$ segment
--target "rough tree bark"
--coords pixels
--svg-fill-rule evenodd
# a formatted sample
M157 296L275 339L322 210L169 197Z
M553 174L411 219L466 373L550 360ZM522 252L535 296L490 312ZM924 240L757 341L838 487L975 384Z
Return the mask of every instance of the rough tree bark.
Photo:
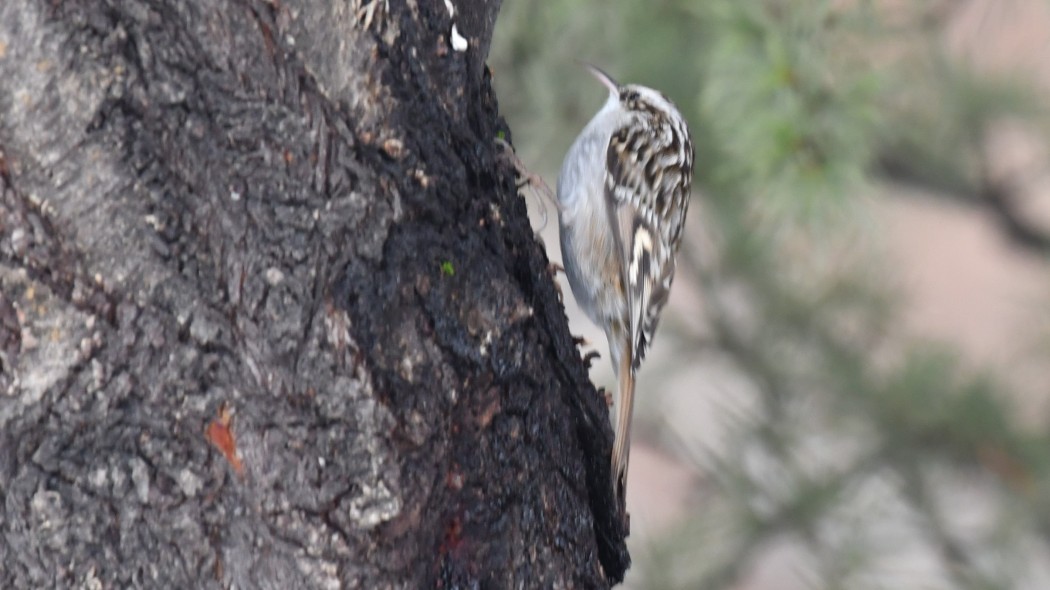
M611 434L602 399L589 383L508 163L495 139L506 135L484 62L499 0L454 0L454 17L441 1L4 0L0 10L0 588L307 588L602 587L621 579L628 562L620 516L607 484ZM450 45L452 25L470 42L464 52Z

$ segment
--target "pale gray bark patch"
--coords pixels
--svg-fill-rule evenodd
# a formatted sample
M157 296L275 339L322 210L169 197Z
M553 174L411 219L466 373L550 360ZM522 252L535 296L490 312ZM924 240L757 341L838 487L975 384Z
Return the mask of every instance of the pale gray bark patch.
M7 376L5 389L0 390L0 399L5 399L5 403L0 403L0 431L12 420L25 412L35 412L46 391L69 377L74 367L88 359L97 343L92 330L96 317L81 312L53 294L45 284L31 279L25 271L0 264L0 290L10 305L16 321L10 328L17 331L18 346L7 351L3 365Z

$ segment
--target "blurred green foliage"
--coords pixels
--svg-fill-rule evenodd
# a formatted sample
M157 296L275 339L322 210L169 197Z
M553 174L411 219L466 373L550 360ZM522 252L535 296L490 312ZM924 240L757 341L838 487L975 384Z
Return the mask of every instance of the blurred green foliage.
M1024 80L980 74L946 52L938 32L951 3L857 1L717 0L556 0L504 3L490 61L501 103L521 158L551 179L574 136L600 104L606 92L575 61L595 62L619 80L660 88L687 114L697 147L696 185L703 198L705 231L713 235L717 254L708 261L686 244L677 281L695 281L704 292L703 333L675 332L677 361L688 366L697 355L717 356L732 364L758 393L758 410L731 418L724 452L698 448L686 434L667 435L665 444L717 485L669 537L632 547L637 567L628 580L643 588L736 588L759 554L788 541L805 588L1032 588L1033 569L1050 568L1050 436L1019 428L995 377L961 370L953 351L917 345L886 346L893 320L893 294L877 258L850 245L864 226L864 195L871 182L905 179L973 200L988 183L984 152L988 124L1015 117L1050 137L1045 100ZM979 489L989 523L963 534L954 521L958 490ZM916 580L899 574L917 554L934 563L935 578ZM813 450L834 448L833 459Z

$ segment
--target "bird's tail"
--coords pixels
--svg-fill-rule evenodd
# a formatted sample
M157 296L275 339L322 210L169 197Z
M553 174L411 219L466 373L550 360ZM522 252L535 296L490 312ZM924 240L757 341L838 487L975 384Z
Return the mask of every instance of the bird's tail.
M632 363L632 356L629 349L626 354L622 355L618 371L619 383L619 394L617 402L617 417L614 444L612 455L613 493L619 502L625 499L627 473L630 448L630 434L633 411L635 378Z

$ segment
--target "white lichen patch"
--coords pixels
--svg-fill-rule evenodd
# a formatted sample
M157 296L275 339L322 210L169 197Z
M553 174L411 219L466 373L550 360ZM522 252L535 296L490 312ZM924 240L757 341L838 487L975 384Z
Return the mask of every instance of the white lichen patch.
M152 228L156 231L160 232L165 229L165 225L158 219L156 215L148 214L144 216L145 222Z
M283 272L278 267L270 267L265 271L264 276L266 281L271 287L275 287L283 283L285 276Z
M202 479L189 469L183 468L176 476L176 482L183 494L187 497L191 498L196 496L198 492L202 489L203 485Z
M453 24L450 37L451 46L455 51L462 52L467 50L469 44L466 38L465 38L458 32L456 24Z
M129 461L131 470L131 477L137 499L141 504L147 504L149 499L150 480L149 469L145 461L138 457L134 457Z
M349 508L349 516L363 529L370 529L395 517L401 510L401 499L393 493L383 481L378 481L374 487L364 483L361 488L361 495L352 499Z
M466 51L469 45L468 40L459 33L456 23L453 22L450 34L450 44L453 49L458 52ZM454 18L455 12L455 8L450 0L444 0L446 8L449 13L450 19Z

